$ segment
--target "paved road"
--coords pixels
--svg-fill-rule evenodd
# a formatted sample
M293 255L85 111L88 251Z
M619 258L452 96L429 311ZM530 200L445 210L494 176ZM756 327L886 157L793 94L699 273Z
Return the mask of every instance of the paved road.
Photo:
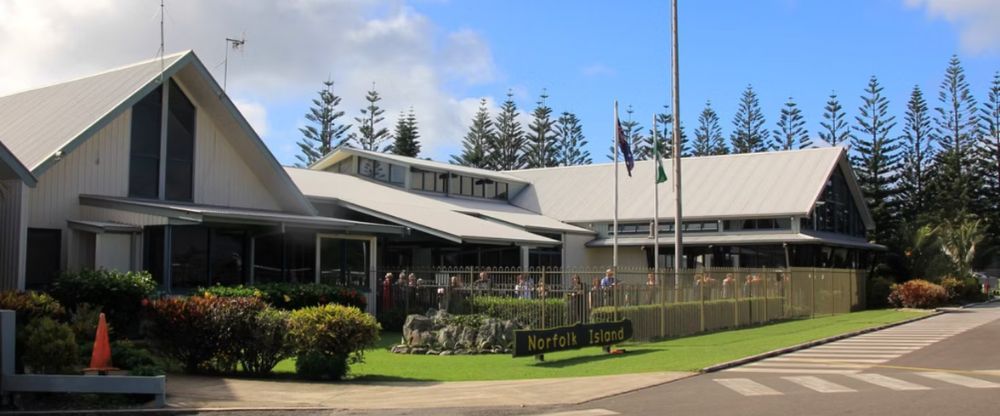
M901 326L808 349L716 373L706 374L669 384L592 402L578 407L550 411L574 411L565 415L634 415L657 414L686 415L738 415L743 416L789 414L806 415L933 415L954 414L991 415L1000 413L1000 303L951 313Z

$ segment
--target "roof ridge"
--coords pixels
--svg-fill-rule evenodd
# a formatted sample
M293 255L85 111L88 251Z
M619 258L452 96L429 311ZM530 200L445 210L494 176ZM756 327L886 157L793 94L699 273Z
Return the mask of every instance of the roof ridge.
M816 147L810 148L759 152L741 153L733 153L722 155L685 156L680 159L684 160L696 159L700 160L716 158L732 158L744 156L755 156L818 151L830 151L836 148L843 149L843 146L826 146L824 147ZM519 172L530 172L552 170L571 168L582 168L611 165L615 162L603 162L581 165L559 166L521 169L500 171L504 173L515 174ZM652 158L651 159L637 160L635 164L652 162ZM668 160L672 158L664 158L664 160Z
M149 59L124 65L114 68L105 70L87 75L81 76L67 80L25 89L1 96L0 99L11 97L22 94L49 88L76 82L124 70L158 61L161 57L155 57ZM189 53L193 53L193 49L189 49L163 56L164 60L177 58L181 58Z

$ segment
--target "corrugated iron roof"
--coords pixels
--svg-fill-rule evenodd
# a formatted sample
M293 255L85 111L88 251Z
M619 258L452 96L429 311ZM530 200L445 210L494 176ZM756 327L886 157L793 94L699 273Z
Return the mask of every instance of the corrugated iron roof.
M154 59L111 70L95 75L49 86L0 97L0 139L25 166L34 171L44 162L94 125L141 89L159 76L161 68L160 59ZM188 51L163 57L164 67L169 67L183 58Z
M555 245L557 241L517 228L465 214L460 207L440 200L404 190L390 185L384 185L350 175L295 168L285 168L289 175L303 193L312 198L332 200L347 208L413 228L454 242L475 241ZM498 209L491 214L511 219L510 214ZM529 212L523 211L516 214L525 215Z
M387 153L375 152L343 146L338 148L325 157L319 160L308 168L315 170L322 170L344 159L350 155L359 155L372 158L393 161L405 165L430 170L468 175L515 183L528 183L524 179L502 172L451 164L429 160L403 156Z
M682 240L686 246L725 245L743 245L780 244L784 243L797 244L811 243L816 244L826 244L844 247L884 250L885 246L868 242L864 239L839 234L804 231L800 233L790 232L761 232L741 234L719 233L685 233ZM619 246L650 246L654 243L652 237L620 237L618 242ZM586 247L611 247L613 243L612 238L597 238L586 243ZM673 234L670 235L661 235L658 241L661 247L673 245Z
M738 217L770 217L808 214L833 170L841 160L844 149L837 147L800 150L702 157L687 157L682 159L683 214L685 219L708 219ZM565 222L576 223L610 220L613 216L614 163L512 171L505 172L528 181L532 184L511 200L516 205ZM652 218L654 161L637 161L631 177L627 176L623 162L619 168L619 220L647 220ZM672 219L674 215L674 198L671 163L665 159L668 181L659 185L659 218ZM864 214L868 210L861 205Z

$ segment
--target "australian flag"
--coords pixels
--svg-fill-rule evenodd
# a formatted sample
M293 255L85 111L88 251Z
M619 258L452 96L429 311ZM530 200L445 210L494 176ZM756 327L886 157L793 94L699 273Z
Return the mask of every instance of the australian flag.
M615 119L616 127L616 141L626 167L628 175L631 177L631 173L634 167L635 162L629 141L628 141L619 120Z

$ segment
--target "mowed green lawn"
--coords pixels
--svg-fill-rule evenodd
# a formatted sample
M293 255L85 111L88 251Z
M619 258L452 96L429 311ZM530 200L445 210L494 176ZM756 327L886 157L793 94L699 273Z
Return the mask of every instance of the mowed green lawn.
M627 352L621 355L604 355L598 347L548 354L545 362L538 362L533 358L513 358L509 355L475 355L453 356L402 355L389 352L387 347L399 341L399 333L384 333L379 348L365 352L365 362L351 366L351 378L357 380L442 381L497 380L590 376L662 371L696 371L707 366L860 329L868 328L921 316L924 312L886 310L875 310L787 322L747 329L728 331L651 343L638 343L621 345ZM294 373L294 360L284 360L275 369L276 373Z

